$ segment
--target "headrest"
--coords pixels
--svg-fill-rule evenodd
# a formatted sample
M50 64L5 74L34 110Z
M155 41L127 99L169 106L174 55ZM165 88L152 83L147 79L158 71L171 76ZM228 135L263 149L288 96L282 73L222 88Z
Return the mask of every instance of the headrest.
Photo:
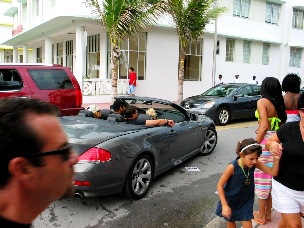
M101 112L101 119L107 120L108 117L110 113L111 113L113 112L109 109L102 109Z
M115 122L124 122L125 120L125 119L122 115L114 113L110 113L112 114L109 114L107 120Z
M94 116L93 112L92 112L88 110L80 110L79 115L78 113L79 116L90 117L94 117Z

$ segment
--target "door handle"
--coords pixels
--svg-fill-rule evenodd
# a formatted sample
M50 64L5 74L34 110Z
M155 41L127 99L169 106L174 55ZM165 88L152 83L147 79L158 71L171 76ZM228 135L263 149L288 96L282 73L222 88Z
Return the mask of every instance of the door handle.
M175 133L175 132L172 128L168 134L169 135L174 135Z

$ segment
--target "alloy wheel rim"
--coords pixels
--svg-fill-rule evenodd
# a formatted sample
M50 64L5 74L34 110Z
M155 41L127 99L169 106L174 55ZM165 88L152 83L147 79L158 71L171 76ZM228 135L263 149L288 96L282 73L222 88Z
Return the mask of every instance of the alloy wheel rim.
M132 177L132 189L135 194L140 195L147 191L148 188L150 184L152 175L151 174L152 168L149 160L144 158L142 159L140 159L136 164L133 170Z
M208 130L206 134L205 141L201 149L201 152L204 154L208 154L209 152L213 150L216 144L216 135L212 130Z
M229 118L229 114L227 110L222 110L220 113L219 118L221 123L225 124L225 122L226 124Z

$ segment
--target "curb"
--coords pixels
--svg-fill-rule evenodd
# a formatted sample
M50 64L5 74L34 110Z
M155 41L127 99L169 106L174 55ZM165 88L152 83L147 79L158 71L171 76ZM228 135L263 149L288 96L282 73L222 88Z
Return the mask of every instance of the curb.
M217 216L218 217L216 217L212 220L205 226L203 227L206 228L226 228L226 221L224 219ZM254 228L256 228L260 225L252 220L252 227Z

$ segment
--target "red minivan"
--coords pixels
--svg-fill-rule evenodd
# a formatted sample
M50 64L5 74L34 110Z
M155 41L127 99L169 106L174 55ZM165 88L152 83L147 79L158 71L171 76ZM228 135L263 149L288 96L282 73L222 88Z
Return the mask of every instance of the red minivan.
M19 63L0 63L0 98L9 97L38 98L38 99L49 102L57 106L60 110L62 116L77 115L81 109L85 109L82 106L82 93L78 82L72 73L69 68L57 64L51 65L43 64L27 63L23 64Z

